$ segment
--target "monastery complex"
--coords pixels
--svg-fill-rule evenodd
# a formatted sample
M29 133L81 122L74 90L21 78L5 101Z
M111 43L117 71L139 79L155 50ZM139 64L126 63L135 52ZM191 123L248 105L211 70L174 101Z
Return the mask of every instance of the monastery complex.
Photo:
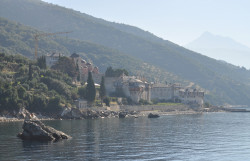
M171 84L149 83L136 78L135 76L127 76L123 75L119 77L105 77L105 85L108 95L111 95L117 91L122 91L125 96L131 98L134 102L138 103L141 99L150 102L154 100L163 100L167 102L175 102L187 104L200 107L203 105L204 96L204 92L196 89L183 88L180 84Z
M168 102L175 102L182 103L194 106L201 107L203 104L204 96L204 92L196 89L186 88L182 87L181 84L170 84L154 83L150 83L144 80L142 80L134 76L127 76L123 74L119 77L105 77L105 84L107 95L110 96L119 94L126 98L130 98L133 102L137 103L141 100L144 100L150 102L154 100L160 100ZM78 54L75 53L70 56L74 61L79 68L80 80L82 82L87 82L88 72L92 72L93 79L95 83L100 84L102 76L104 76L104 74L99 73L99 70L97 66L94 66L90 63L81 58ZM57 53L55 53L46 56L46 64L50 67L56 63L61 55Z

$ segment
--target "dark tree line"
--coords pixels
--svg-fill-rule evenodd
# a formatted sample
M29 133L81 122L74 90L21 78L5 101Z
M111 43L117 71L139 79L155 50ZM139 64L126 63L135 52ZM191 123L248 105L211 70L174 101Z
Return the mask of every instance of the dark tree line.
M113 69L112 67L108 67L105 73L105 76L108 77L119 77L123 74L126 74L124 75L128 76L128 71L125 69Z
M94 82L92 77L92 73L90 71L88 74L87 84L86 91L86 98L90 105L93 104L94 101L96 96L96 91Z
M63 73L69 74L67 75L71 77L73 78L77 77L78 71L77 67L74 61L75 60L70 59L72 58L64 57L60 57L56 64L51 67L52 69L60 71Z
M44 55L40 57L37 59L37 64L40 68L41 69L46 69L47 68L46 65L46 57Z

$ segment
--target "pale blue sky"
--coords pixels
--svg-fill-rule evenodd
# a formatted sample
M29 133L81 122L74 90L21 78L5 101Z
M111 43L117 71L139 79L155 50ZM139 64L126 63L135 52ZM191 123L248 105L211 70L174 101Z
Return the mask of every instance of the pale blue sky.
M250 47L250 0L44 0L44 1L56 4L77 10L90 15L107 20L115 22L123 23L139 27L167 40L174 42L180 45L184 45L199 37L203 32L208 31L215 34L230 37Z

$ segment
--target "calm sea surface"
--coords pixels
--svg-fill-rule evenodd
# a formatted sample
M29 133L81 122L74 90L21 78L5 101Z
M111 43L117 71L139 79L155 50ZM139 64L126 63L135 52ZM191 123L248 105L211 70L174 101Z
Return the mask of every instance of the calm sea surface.
M209 160L213 161L217 160L228 161L232 160L235 161L243 160L242 161L250 160L250 113L209 113L211 114L189 115L182 115L162 116L156 119L149 119L145 117L120 119L116 118L110 118L91 120L83 120L43 121L48 125L52 126L72 136L71 140L62 141L54 143L44 143L24 141L17 138L16 134L21 131L22 122L0 123L0 160L93 160L186 160L194 161L197 160L204 161Z

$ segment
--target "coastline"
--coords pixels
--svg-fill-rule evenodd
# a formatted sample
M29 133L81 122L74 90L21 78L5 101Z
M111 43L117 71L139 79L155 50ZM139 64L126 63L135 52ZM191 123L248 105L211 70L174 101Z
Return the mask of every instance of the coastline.
M1 116L0 119L0 123L7 122L21 122L25 120L25 119L18 118L14 117L9 117ZM51 118L45 118L47 119L42 118L41 119L37 119L42 121L45 120L55 120L57 119Z
M217 112L245 112L243 111L235 111L234 109L230 109L221 107L214 106L209 108L194 108L184 105L177 105L173 106L119 106L118 110L102 109L95 108L79 109L74 109L76 108L69 109L65 109L61 114L57 114L57 115L53 117L38 115L34 113L30 113L25 109L20 110L19 114L15 116L11 116L7 115L8 116L1 115L0 118L0 123L5 122L14 122L23 121L26 119L49 120L82 120L89 119L108 118L117 117L118 119L120 114L124 114L124 117L144 117L148 116L149 113L157 114L161 116L168 115L180 115L195 114L199 114Z
M2 116L0 118L0 123L5 122L13 122L24 121L24 119L12 118L10 118Z
M126 117L147 117L149 113L153 113L158 114L161 116L166 115L178 115L195 114L200 114L203 112L193 111L195 110L179 111L178 110L172 111L166 111L148 110L146 111L126 111ZM79 120L91 119L106 118L110 118L114 117L119 118L119 113L124 113L124 111L115 112L113 111L109 111L108 112L109 113L117 113L113 115L104 116L100 116L93 118L36 118L34 119L43 120ZM9 117L1 116L0 119L0 123L7 122L20 122L25 120L26 119L14 117ZM107 111L100 111L98 112L103 113L107 112ZM97 112L96 110L95 112Z

